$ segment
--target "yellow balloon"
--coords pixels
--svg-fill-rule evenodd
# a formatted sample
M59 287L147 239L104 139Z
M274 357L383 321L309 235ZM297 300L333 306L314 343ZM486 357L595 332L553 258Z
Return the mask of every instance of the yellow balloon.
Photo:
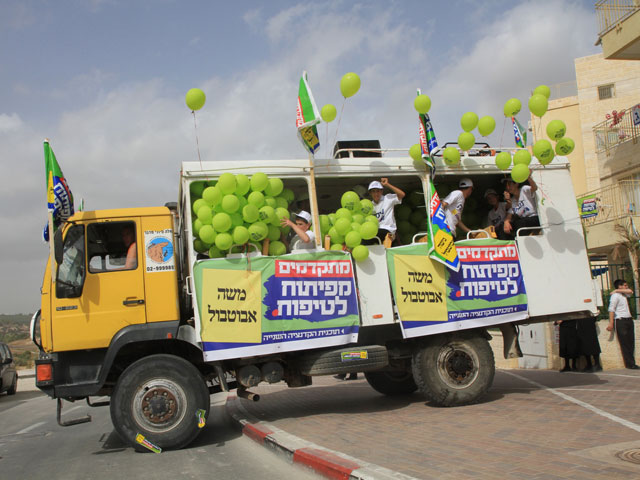
M360 88L361 84L361 80L357 74L352 72L349 72L342 77L340 84L340 88L342 95L346 98L350 97L356 94Z
M191 88L187 93L185 99L186 104L188 108L194 111L201 109L204 105L206 100L206 96L202 90L197 88Z

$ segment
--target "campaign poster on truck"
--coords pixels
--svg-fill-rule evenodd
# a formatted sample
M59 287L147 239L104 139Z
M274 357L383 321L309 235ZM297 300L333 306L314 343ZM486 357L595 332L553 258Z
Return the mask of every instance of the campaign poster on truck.
M357 341L359 316L353 266L350 256L344 252L325 251L319 252L286 255L277 257L254 257L211 259L198 262L193 269L200 323L200 332L206 360L217 360L347 344Z
M405 338L420 336L436 333L523 320L528 317L527 296L515 242L483 239L455 242L461 268L457 272L447 268L441 263L433 260L428 255L429 245L425 243L387 249L387 260L393 293Z

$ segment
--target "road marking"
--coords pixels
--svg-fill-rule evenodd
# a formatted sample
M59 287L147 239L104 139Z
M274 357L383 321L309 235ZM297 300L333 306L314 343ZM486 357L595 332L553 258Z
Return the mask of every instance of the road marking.
M15 433L18 434L23 434L35 429L36 428L40 426L45 424L47 422L39 422L37 423L32 425L21 430Z
M559 391L536 382L527 378L511 372L503 370L502 372L536 386L553 394L559 396L559 397L583 407L590 411L638 432L640 432L640 426L634 423L604 411L587 403L570 396Z
M597 375L602 376L612 376L630 378L640 378L640 376L636 375L615 374L607 373L597 373Z

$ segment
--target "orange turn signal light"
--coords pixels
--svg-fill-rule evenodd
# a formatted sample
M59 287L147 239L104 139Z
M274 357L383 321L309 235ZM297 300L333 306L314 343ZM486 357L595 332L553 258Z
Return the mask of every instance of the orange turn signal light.
M52 364L41 364L36 366L36 375L37 381L42 382L52 381L53 379Z

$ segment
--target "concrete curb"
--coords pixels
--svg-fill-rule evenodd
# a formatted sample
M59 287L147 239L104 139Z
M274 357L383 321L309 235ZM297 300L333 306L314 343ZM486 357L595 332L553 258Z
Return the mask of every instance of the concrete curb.
M327 449L302 439L252 417L242 405L242 401L234 394L228 394L225 406L227 412L241 429L243 434L285 458L289 463L298 464L311 469L317 473L330 479L359 480L418 480L413 477L365 462L345 454Z

